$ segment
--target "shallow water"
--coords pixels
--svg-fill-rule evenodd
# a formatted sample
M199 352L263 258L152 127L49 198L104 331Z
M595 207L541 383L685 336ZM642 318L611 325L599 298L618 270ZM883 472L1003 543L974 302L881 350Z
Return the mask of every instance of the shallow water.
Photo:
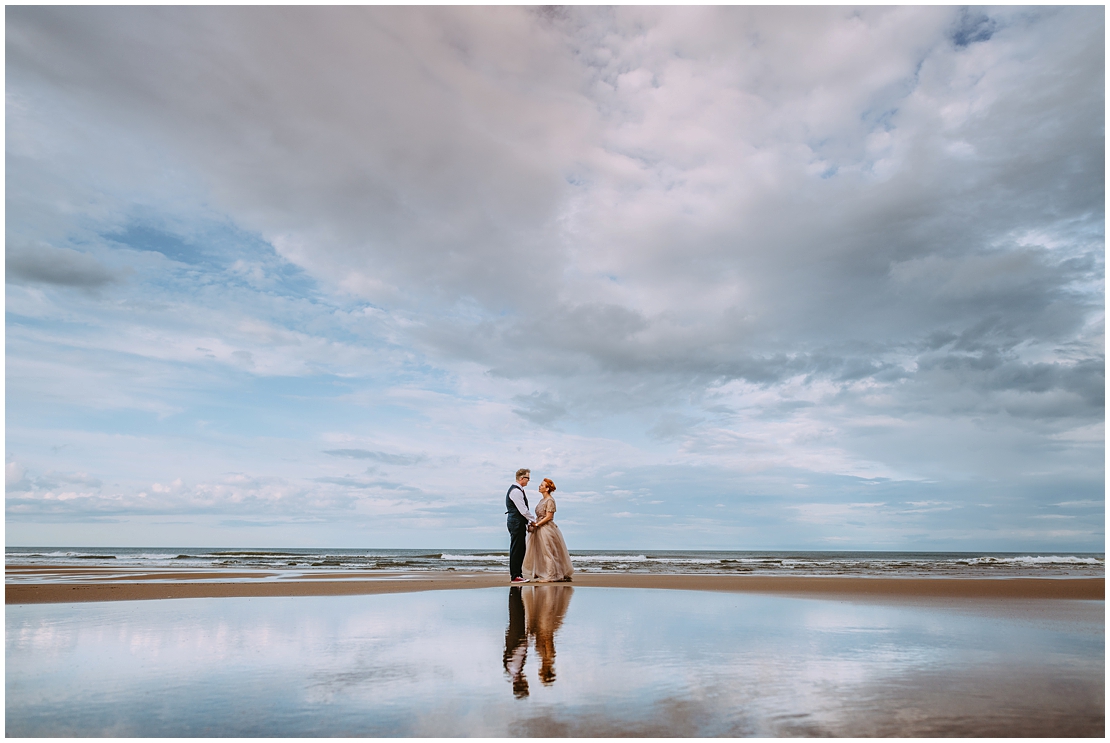
M10 606L6 610L6 720L8 736L715 736L1103 735L1104 602L1052 601L877 604L750 594L595 588L552 585L383 595L204 599Z

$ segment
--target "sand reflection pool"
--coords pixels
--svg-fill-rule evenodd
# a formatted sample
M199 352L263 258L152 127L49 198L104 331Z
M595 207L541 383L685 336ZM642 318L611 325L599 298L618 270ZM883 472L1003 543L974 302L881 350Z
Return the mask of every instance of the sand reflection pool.
M757 736L1102 735L1104 722L1104 602L1065 601L885 604L734 593L592 588L551 585L365 596L195 599L8 606L6 612L6 723L8 736Z

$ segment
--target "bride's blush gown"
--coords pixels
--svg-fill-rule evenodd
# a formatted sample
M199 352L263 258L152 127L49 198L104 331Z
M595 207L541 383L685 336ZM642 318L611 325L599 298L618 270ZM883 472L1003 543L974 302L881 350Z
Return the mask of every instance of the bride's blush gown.
M546 582L569 581L573 572L570 556L559 528L552 520L533 531L529 536L523 566L524 576L538 582ZM536 507L537 520L556 510L554 498L543 498Z

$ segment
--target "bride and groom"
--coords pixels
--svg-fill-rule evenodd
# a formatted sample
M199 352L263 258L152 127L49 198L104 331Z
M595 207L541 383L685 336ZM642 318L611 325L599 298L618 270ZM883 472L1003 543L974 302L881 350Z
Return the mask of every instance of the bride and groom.
M530 469L519 469L516 474L516 481L509 489L506 495L507 528L510 534L510 547L509 560L511 583L570 581L573 569L568 551L561 533L553 520L556 507L551 494L557 489L550 479L545 478L538 489L542 499L537 503L535 517L530 510L525 488L530 480Z

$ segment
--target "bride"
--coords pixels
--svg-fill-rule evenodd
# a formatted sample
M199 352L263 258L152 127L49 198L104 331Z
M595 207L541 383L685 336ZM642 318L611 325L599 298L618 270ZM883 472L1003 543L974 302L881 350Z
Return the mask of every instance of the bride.
M569 554L560 530L553 520L556 506L551 494L556 488L552 480L545 478L538 489L543 498L535 509L537 519L528 541L523 566L524 575L537 582L547 582L570 581L573 570Z

